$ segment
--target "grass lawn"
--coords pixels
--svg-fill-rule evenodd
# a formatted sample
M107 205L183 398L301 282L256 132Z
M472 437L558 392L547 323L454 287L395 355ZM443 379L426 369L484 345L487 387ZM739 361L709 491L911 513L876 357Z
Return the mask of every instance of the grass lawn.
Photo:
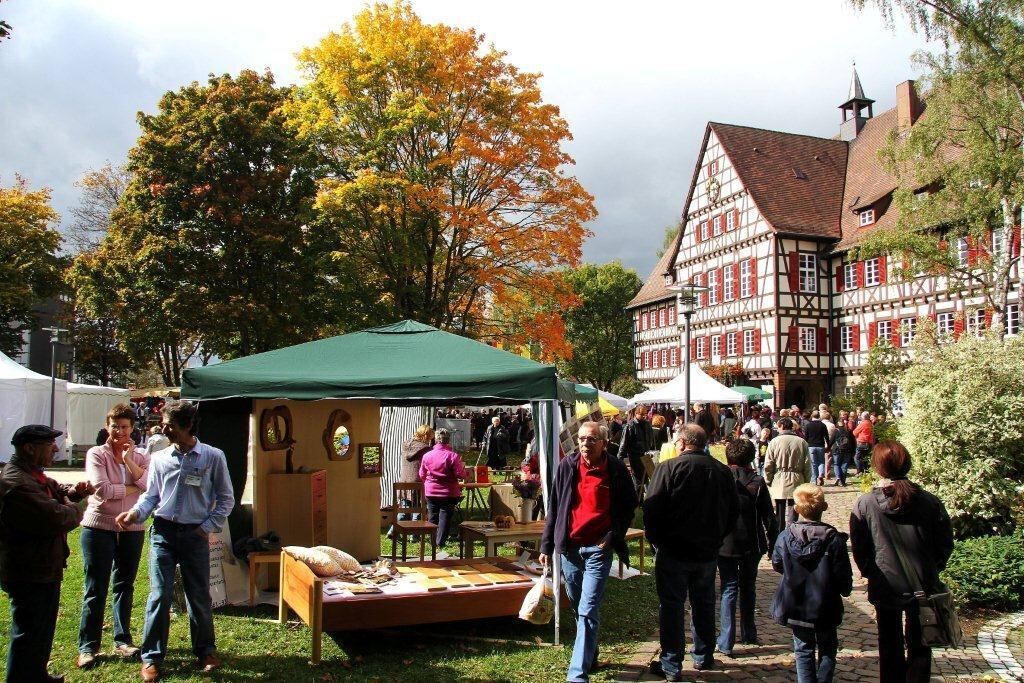
M391 681L416 679L418 683L433 681L563 681L571 648L492 643L484 639L551 642L553 626L534 626L513 617L391 630L386 632L356 632L324 638L323 661L317 668L309 665L310 629L295 620L284 626L276 622L277 608L264 605L256 608L232 607L214 611L218 649L224 661L223 669L208 677L198 673L190 648L187 616L181 613L172 620L169 654L163 668L165 680L194 681L206 680L221 681ZM601 660L615 663L623 663L656 627L657 600L651 575L624 581L610 578L602 610ZM68 537L72 552L62 589L61 604L50 672L66 674L69 681L123 681L137 679L139 663L107 659L91 671L81 672L74 668L82 590L82 568L78 530ZM147 566L148 542L136 584L133 636L141 641L142 617L148 590ZM6 658L10 616L5 593L0 595L0 661ZM562 642L571 644L575 634L570 613L562 612ZM109 607L101 646L108 650L112 646ZM593 681L613 681L615 666L608 672L595 674ZM390 553L390 542L382 537L382 554ZM458 554L455 543L445 547L449 554ZM633 558L637 558L637 547L634 541Z

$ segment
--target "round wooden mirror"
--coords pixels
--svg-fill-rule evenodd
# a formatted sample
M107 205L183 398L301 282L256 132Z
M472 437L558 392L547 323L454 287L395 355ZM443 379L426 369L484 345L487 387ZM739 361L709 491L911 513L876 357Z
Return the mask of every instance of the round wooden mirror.
M260 438L262 450L267 451L282 450L290 448L294 443L292 431L292 418L289 409L285 406L278 406L274 408L262 410L260 421Z
M322 438L326 453L329 460L346 460L352 457L350 428L351 417L344 409L337 409L332 412L330 416Z

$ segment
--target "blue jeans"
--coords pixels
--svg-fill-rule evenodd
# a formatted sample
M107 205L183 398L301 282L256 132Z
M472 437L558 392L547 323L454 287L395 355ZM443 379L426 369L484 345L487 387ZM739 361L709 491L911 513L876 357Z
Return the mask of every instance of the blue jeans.
M448 498L434 497L427 497L428 517L430 522L437 525L436 538L436 545L439 547L445 543L451 523L451 521L454 516L456 507L461 500L461 496Z
M833 469L840 486L846 486L846 478L849 465L849 454L847 453L837 451L833 451L832 455L833 461Z
M741 642L752 643L758 640L755 621L755 585L760 555L753 553L748 553L739 557L731 557L719 556L718 563L721 592L720 619L720 628L717 644L718 650L725 653L731 653L736 641L735 616L737 599L739 595Z
M793 626L793 641L798 683L831 683L835 671L837 647L837 631L835 627L814 628Z
M824 479L826 472L825 464L826 460L825 451L824 447L809 447L809 451L812 463L813 477L815 481L819 479Z
M698 562L678 560L661 551L656 554L655 567L656 587L660 602L659 613L661 663L665 676L672 676L680 672L685 650L685 603L688 595L691 607L691 630L693 642L693 659L696 664L710 666L713 662L713 649L715 641L715 589L716 561Z
M561 571L576 619L576 635L566 680L571 682L588 681L590 671L595 663L598 647L599 609L612 561L613 552L611 548L602 549L596 546L569 546L561 556Z
M143 662L160 664L166 654L169 635L169 616L173 595L175 565L179 566L187 605L193 653L199 658L216 652L210 591L209 544L205 535L200 532L198 525L174 523L157 517L151 528L151 542L149 562L150 593L147 602L141 656Z
M854 458L856 468L860 474L869 468L870 464L872 448L871 444L858 444L855 451Z
M81 533L81 544L84 569L84 593L78 643L80 652L97 653L100 648L104 615L108 590L113 569L113 637L115 645L133 645L130 626L135 580L144 542L144 531L131 531L119 532L83 527Z
M61 583L57 581L48 583L10 582L2 587L8 595L10 604L10 636L6 667L6 681L11 682L35 682L48 680L47 665L51 653L58 613Z

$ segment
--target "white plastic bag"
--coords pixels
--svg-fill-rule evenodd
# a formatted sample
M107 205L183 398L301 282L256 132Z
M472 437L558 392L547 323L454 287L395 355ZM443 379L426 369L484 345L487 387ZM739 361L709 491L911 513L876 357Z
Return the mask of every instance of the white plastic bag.
M536 625L544 625L550 623L554 615L554 596L552 584L548 577L548 568L545 564L541 577L536 580L534 585L527 594L519 612L519 618Z

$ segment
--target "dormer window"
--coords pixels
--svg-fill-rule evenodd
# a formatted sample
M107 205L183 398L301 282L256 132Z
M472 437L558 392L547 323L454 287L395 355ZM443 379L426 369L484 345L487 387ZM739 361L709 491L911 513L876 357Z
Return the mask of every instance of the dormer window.
M874 209L865 209L859 213L859 223L860 227L865 227L871 225L875 222L875 213Z

